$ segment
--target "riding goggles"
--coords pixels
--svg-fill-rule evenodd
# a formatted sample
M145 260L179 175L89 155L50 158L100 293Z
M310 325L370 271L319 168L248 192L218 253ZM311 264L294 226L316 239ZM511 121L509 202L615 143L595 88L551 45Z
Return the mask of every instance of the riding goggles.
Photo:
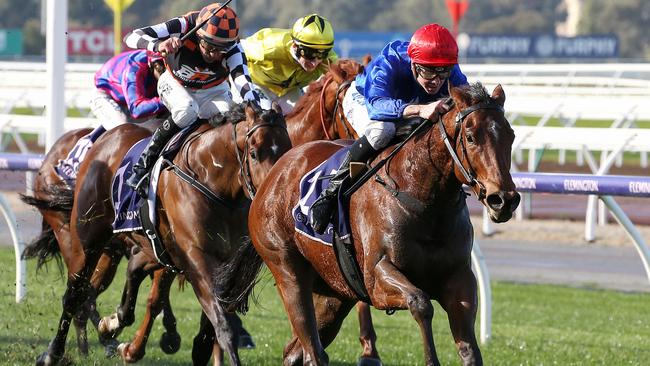
M297 46L297 52L298 56L309 60L322 59L320 60L326 59L331 49L315 49L303 46Z
M217 44L209 42L202 38L200 38L199 41L200 46L204 49L206 53L211 54L219 53L224 54L228 52L235 44L235 42L231 42L221 43Z
M417 64L416 63L415 67L417 74L422 78L426 80L432 80L438 77L442 79L447 79L451 74L453 66L434 67L427 67Z

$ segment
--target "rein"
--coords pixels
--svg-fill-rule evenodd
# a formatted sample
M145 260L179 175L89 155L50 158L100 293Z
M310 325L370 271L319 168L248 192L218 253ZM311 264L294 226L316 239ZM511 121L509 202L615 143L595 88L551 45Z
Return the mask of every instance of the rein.
M461 160L455 150L451 145L449 136L446 131L442 122L442 116L439 117L438 122L440 134L456 166L461 172L466 181L472 188L477 195L478 200L481 201L486 198L486 190L484 185L476 179L475 172L471 165L467 156L466 147L463 139L460 135L460 129L465 118L473 112L482 109L491 109L503 112L504 110L502 106L492 103L478 103L460 111L456 116L455 121L455 130L456 144L460 143L463 154L463 158L468 162L468 168L464 167Z
M344 129L345 129L346 137L354 137L348 129L344 120L343 112L341 110L339 100L339 95L350 86L353 80L347 80L340 84L337 90L335 97L336 102L332 114L332 123L334 127L334 131L338 133L336 120L337 116L338 116ZM332 140L325 123L325 117L326 113L325 104L325 92L328 85L333 81L333 77L329 76L324 82L320 95L320 109L319 107L321 125L326 136L328 140Z
M240 167L239 174L243 181L250 199L252 200L256 193L256 189L252 181L252 177L250 172L249 151L249 146L248 141L251 135L258 129L264 127L284 127L281 125L277 125L271 122L266 122L255 125L245 133L245 145L243 151L238 148L237 141L237 133L236 124L233 125L233 139L235 146L235 153Z

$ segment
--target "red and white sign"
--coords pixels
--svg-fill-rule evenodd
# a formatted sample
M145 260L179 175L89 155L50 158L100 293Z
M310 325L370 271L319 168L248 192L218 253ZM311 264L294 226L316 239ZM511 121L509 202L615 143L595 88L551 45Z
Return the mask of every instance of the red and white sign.
M69 29L67 35L68 45L68 54L73 55L113 55L113 32L112 28L96 28L92 29L88 28L80 29Z

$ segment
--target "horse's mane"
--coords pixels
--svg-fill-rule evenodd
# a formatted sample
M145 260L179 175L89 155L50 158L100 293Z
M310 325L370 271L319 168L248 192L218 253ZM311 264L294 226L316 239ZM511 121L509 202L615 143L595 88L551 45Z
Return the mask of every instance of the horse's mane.
M471 99L472 104L484 102L489 103L491 100L491 96L481 82L477 80L477 82L464 85L460 87L466 95L467 94Z
M305 109L313 105L318 99L326 81L330 76L336 79L350 80L363 71L363 65L352 59L341 59L334 63L329 65L327 72L323 74L320 78L310 83L306 92L299 100L291 111L285 116L288 119L303 113Z
M246 115L245 111L247 106L251 106L254 110L256 114L261 116L262 120L268 123L276 123L283 115L273 110L264 110L255 103L248 101L238 104L231 104L229 111L215 116L209 119L209 124L213 127L217 127L229 123L236 124L246 119Z

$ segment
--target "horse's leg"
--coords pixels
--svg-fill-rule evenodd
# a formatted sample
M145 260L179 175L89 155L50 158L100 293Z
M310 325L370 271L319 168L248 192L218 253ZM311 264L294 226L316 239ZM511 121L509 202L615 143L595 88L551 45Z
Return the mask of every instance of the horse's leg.
M381 364L380 357L376 348L376 341L377 337L373 325L369 304L361 301L357 303L357 310L360 332L359 340L362 346L363 350L359 361L359 365L377 365Z
M329 359L319 337L312 294L314 274L313 267L298 253L288 254L277 262L270 260L267 265L276 278L276 285L292 327L294 340L286 345L283 354L285 366L302 364L307 365L328 365ZM294 350L298 341L302 347L303 354L299 355Z
M192 356L193 365L195 366L199 365L202 366L207 365L211 357L211 354L214 353L213 349L215 341L215 337L214 328L206 315L202 311L199 330L193 341ZM220 362L223 362L223 355L220 349L218 349Z
M56 365L61 359L65 352L65 344L73 314L77 314L88 298L94 296L94 291L88 279L100 254L96 251L88 250L84 253L82 250L78 255L79 261L68 267L68 275L67 288L62 301L62 312L55 337L50 343L46 352L42 353L37 359L36 364L45 366Z
M157 269L153 274L152 285L147 302L146 312L143 320L133 339L130 343L121 343L118 349L124 361L131 363L136 362L144 357L147 342L154 320L163 308L163 303L169 301L169 290L175 277L175 273L165 268Z
M369 294L374 305L379 308L391 309L392 308L408 308L420 328L422 339L423 337L425 361L426 365L440 365L436 352L433 337L432 329L433 307L431 303L429 295L416 287L390 262L386 259L382 259L377 264L374 269L375 284L370 290Z
M201 257L196 256L187 260L186 276L192 285L197 298L202 307L203 311L214 328L215 338L213 345L213 361L215 365L220 365L223 363L221 351L229 355L230 365L235 366L241 365L237 347L238 336L233 330L233 326L226 315L225 311L217 300L216 295L217 291L213 283L214 271L218 266L215 260L207 256L200 255Z
M456 272L450 279L445 288L447 289L441 296L440 302L447 313L451 331L455 341L457 349L463 365L483 365L482 358L476 338L474 329L477 307L477 287L476 280L469 267Z
M149 272L145 267L151 261L143 251L140 252L130 258L128 262L126 280L124 287L120 304L116 313L112 314L101 319L98 326L98 331L105 337L115 338L125 327L134 323L135 319L135 309L139 288L142 282L147 276Z
M161 294L163 300L162 303L163 318L162 320L165 331L162 335L159 344L160 348L167 354L174 354L180 349L181 337L177 330L177 322L173 312L169 298L171 285L172 281L164 294Z
M316 319L318 326L318 330L319 338L323 345L323 347L327 347L335 338L339 331L343 321L355 303L354 301L342 298L328 289L323 293L313 293L312 299L314 306ZM293 365L298 365L302 364L302 347L297 337L294 337L285 349L285 360L290 359ZM379 359L372 363L361 363L361 359L359 365L380 365Z
M96 291L97 296L106 290L113 280L121 259L124 254L122 243L113 239L110 243L104 250L100 258L90 281L92 286ZM105 336L98 330L98 336L100 343L105 347L105 356L112 357L115 353L119 342L113 337ZM101 318L97 310L95 298L86 302L85 307L88 315L95 329L99 330L99 323Z

